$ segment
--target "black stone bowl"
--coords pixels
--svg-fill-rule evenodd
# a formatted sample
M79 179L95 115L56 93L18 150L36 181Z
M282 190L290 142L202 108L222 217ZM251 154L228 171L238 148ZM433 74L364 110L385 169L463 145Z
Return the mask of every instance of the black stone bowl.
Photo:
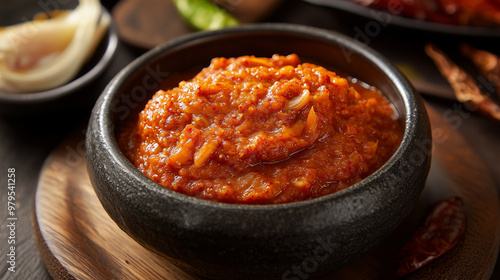
M303 26L283 24L258 24L207 32L195 33L169 42L150 51L133 62L115 77L101 95L92 113L86 140L89 176L96 193L105 209L120 228L145 247L166 257L181 268L205 279L304 279L300 277L319 275L347 265L362 256L391 233L413 207L425 183L430 166L431 148L430 124L422 101L406 78L380 55L363 45L336 33ZM276 53L284 55L294 53L303 59L333 67L341 73L353 76L380 89L395 106L404 128L404 137L398 149L385 165L362 181L340 192L307 201L275 205L236 205L207 201L177 193L157 184L141 173L124 157L116 143L114 130L122 121L136 112L165 78L174 80L187 77L177 73L189 73L194 68L207 66L213 57L231 57L245 55L270 56Z

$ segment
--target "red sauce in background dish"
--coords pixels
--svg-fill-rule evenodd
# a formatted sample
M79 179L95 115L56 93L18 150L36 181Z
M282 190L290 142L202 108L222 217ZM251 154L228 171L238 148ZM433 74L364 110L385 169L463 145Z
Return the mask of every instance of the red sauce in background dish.
M236 58L214 58L209 66L196 75L192 80L180 82L178 87L168 90L159 90L140 113L138 119L123 126L118 133L118 143L127 158L143 173L156 182L175 191L199 198L227 203L250 204L275 204L306 200L337 192L359 182L384 164L397 148L402 138L402 129L392 106L378 91L372 88L368 89L351 84L347 80L324 68L310 63L302 63L296 54L285 56L275 55L271 58L244 56Z

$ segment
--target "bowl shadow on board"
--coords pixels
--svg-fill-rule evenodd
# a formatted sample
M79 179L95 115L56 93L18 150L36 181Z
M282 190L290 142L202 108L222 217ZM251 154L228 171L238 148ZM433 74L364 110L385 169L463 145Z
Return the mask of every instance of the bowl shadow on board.
M113 79L96 103L90 119L86 142L89 178L103 207L120 228L145 247L168 258L171 262L188 272L205 279L295 279L294 267L298 267L310 277L323 274L350 264L373 248L392 232L413 207L424 185L430 167L431 139L429 120L422 101L406 78L380 55L346 37L332 32L304 26L284 24L256 24L188 35L169 42L148 52L129 65ZM306 201L275 205L236 205L206 201L177 193L157 184L138 171L123 155L116 144L114 130L124 120L133 116L159 87L169 87L192 74L193 69L207 66L214 57L234 57L243 55L270 56L277 53L283 55L295 53L304 61L310 61L355 77L381 90L394 105L399 114L405 135L399 148L383 167L359 183L337 193Z
M4 92L0 90L0 115L9 116L30 116L38 114L55 113L69 109L75 106L92 106L95 101L98 97L102 88L97 89L97 82L111 63L116 51L118 44L118 35L116 27L112 20L107 31L91 57L84 64L74 79L67 83L56 88L35 92L20 93ZM102 6L102 16L110 16L109 12ZM36 13L37 10L27 9L28 14Z

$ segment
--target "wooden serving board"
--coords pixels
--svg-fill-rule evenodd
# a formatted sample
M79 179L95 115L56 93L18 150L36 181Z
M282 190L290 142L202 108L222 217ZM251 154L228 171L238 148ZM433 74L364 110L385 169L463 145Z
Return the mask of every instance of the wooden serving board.
M112 11L113 18L116 24L120 37L125 41L134 46L144 49L150 49L168 41L168 40L193 32L193 29L182 19L177 10L173 1L169 0L119 0ZM246 23L257 22L268 15L281 4L282 0L261 0L243 1L238 0L234 1L218 1L225 2L228 9L241 23Z
M178 280L195 279L178 269L163 258L143 248L117 227L101 206L91 186L87 175L84 154L84 131L69 138L51 153L43 166L34 203L33 220L35 237L40 254L49 272L54 279L173 279ZM411 234L429 206L439 200L453 196L460 196L464 201L467 213L467 223L466 230L456 247L431 264L409 275L404 279L489 279L494 268L498 253L500 236L500 208L498 192L486 166L472 151L464 140L433 110L429 108L433 131L434 143L432 167L427 184L414 210L390 238L380 244L376 249L348 267L319 278L320 279L341 279L358 280L387 279L389 270L397 251Z

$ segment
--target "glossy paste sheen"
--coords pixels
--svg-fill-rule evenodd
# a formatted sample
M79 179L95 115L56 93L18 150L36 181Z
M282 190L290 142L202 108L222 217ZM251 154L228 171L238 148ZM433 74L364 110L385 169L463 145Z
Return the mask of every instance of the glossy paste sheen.
M376 89L362 87L322 67L309 63L302 63L296 54L285 56L274 55L270 58L247 56L235 58L216 58L191 80L181 82L174 89L158 91L147 104L137 119L126 124L118 132L119 145L126 156L140 171L156 182L175 191L199 198L228 203L251 204L274 204L306 200L333 193L346 188L365 178L383 165L394 152L401 141L402 129L392 106Z

